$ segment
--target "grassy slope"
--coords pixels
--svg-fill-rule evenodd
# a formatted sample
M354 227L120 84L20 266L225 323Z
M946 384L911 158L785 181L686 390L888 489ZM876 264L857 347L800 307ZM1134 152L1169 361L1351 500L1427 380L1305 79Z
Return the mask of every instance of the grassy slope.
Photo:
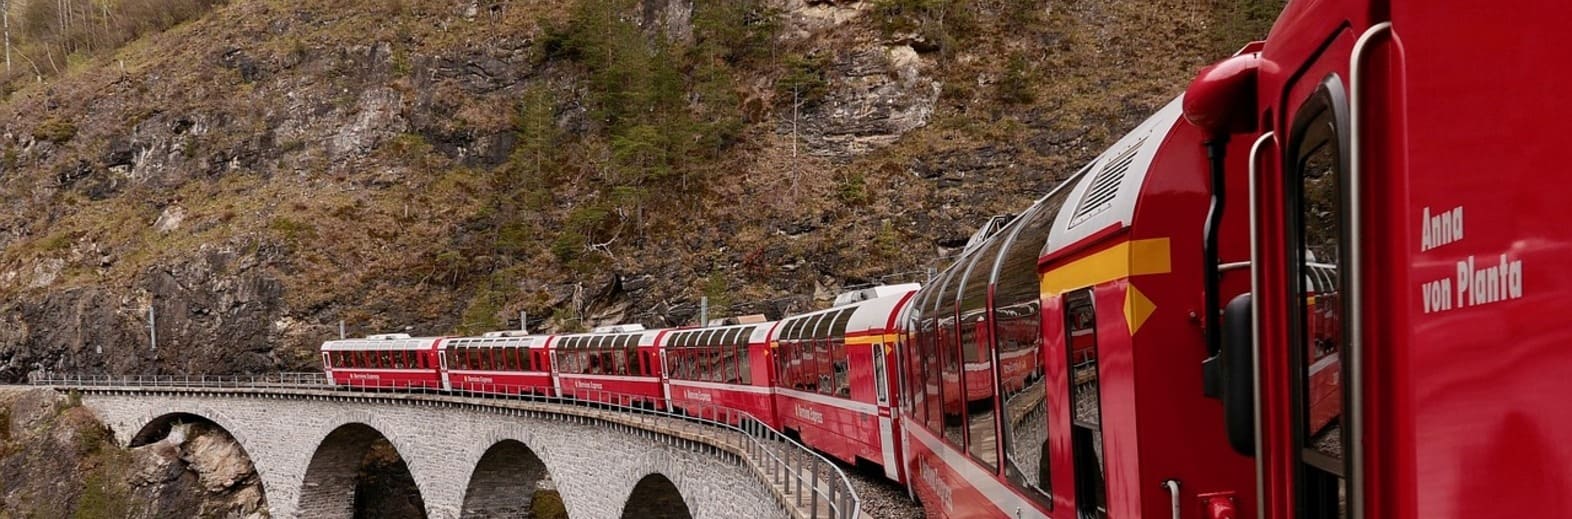
M844 162L792 157L790 135L779 133L779 111L747 124L737 142L702 167L717 174L680 192L664 185L631 232L584 260L565 262L551 250L576 208L597 200L595 166L605 160L609 138L592 126L574 127L573 107L587 102L581 65L545 59L538 43L568 20L568 3L544 0L491 2L472 18L453 2L367 0L332 6L301 0L235 0L204 18L134 42L114 55L82 62L58 80L23 88L1 103L6 207L0 210L0 293L32 297L77 286L103 287L135 297L148 273L221 249L236 251L250 266L284 282L287 319L306 324L280 346L303 352L345 318L354 329L390 329L409 324L422 333L489 327L518 310L567 317L609 306L592 301L610 273L653 275L652 287L633 296L630 314L657 325L653 313L684 318L702 293L732 303L786 297L779 307L808 307L815 287L866 282L888 273L920 271L988 216L1018 210L1178 92L1196 68L1263 31L1261 9L1241 0L1217 0L1213 6L1180 0L1027 2L1002 0L935 2L957 9L940 32L945 49L924 55L923 71L944 83L931 123L888 147ZM550 185L551 201L503 220L497 217L493 182L516 159L482 160L492 138L512 133L519 97L531 86L550 92L580 168ZM781 43L784 54L828 54L885 40L887 22L867 14L845 25ZM768 91L782 70L769 61L735 70L740 91ZM503 87L473 88L459 71L486 58L505 64ZM117 171L113 155L129 141L137 153L157 157L152 167ZM152 226L172 206L185 212L180 227L163 233ZM57 264L60 274L45 287L28 285ZM344 137L360 120L385 129Z

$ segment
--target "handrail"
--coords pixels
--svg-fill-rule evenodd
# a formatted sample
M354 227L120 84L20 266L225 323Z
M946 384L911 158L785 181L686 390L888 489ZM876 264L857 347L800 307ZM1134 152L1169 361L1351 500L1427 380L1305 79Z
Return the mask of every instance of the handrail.
M334 391L350 396L376 396L395 391L425 402L424 394L581 407L640 415L652 415L702 424L738 433L748 439L745 445L723 445L737 448L739 456L754 470L782 488L786 496L778 496L782 505L791 506L787 501L794 501L797 508L807 507L807 518L857 518L861 512L860 498L843 470L823 456L787 436L745 411L707 403L682 401L675 402L662 396L637 395L600 390L571 389L567 395L539 395L540 386L497 384L478 385L479 390L450 391L419 384L377 381L359 381L353 386L332 384L324 373L286 372L257 375L189 375L167 376L60 375L34 372L27 377L29 385L73 390L113 390L117 388L151 388L174 391L201 389L236 389L275 390L284 395L294 390ZM827 504L829 516L820 516L818 503Z

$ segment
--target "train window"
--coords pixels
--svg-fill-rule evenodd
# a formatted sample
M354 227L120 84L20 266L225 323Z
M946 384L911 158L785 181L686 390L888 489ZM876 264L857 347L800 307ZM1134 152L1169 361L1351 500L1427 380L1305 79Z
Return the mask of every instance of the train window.
M1339 80L1330 77L1298 113L1287 159L1285 204L1289 215L1286 244L1292 270L1287 277L1291 282L1290 358L1292 362L1295 434L1299 514L1312 517L1344 518L1360 504L1350 503L1348 475L1351 461L1345 454L1352 417L1344 414L1343 382L1353 375L1342 360L1349 337L1343 329L1346 313L1342 303L1347 287L1340 281L1348 223L1343 175L1348 166L1343 150L1340 122L1346 118Z
M819 384L819 392L823 395L835 395L835 357L830 350L830 342L827 338L821 337L813 341L814 351L814 359L819 369L819 376L816 383Z
M691 379L701 381L707 381L711 380L710 371L709 348L702 346L696 346L688 351L693 368Z
M796 369L796 382L801 390L808 391L814 391L816 368L814 367L815 361L813 357L813 345L810 339L798 339L794 345L800 360Z
M844 337L837 336L829 340L831 348L831 354L833 362L834 395L844 398L850 398L848 359Z
M719 382L721 375L721 365L718 348L711 346L707 346L702 349L704 362L704 380L711 382Z
M1049 433L1046 401L1052 395L1044 377L1041 296L1037 264L1054 221L1084 169L1071 177L1018 218L993 266L993 333L1001 395L1000 407L1004 449L1005 475L1010 482L1045 507L1052 508Z
M1070 373L1067 381L1071 395L1072 453L1075 474L1077 507L1080 517L1098 519L1107 517L1105 454L1100 422L1101 418L1096 312L1091 288L1068 293L1064 298L1066 341Z
M692 346L682 351L683 365L683 373L682 378L689 380L697 380L699 371L698 360L698 350Z
M856 308L848 308L837 313L827 335L833 337L845 337L848 324Z
M774 360L777 367L777 384L783 387L793 387L794 375L791 370L794 356L794 352L789 341L779 341L773 350L774 354Z
M740 382L745 385L752 385L751 368L751 354L749 346L744 344L739 347L738 352L739 370Z
M925 409L926 401L923 395L923 367L922 353L918 341L922 338L921 326L923 309L928 307L923 303L933 294L931 289L921 290L913 299L906 310L906 329L911 333L903 335L902 352L901 359L905 362L904 377L906 396L903 400L908 408L908 413L917 423L925 423Z
M925 302L924 315L921 327L922 337L919 342L922 379L922 390L927 404L924 410L925 426L935 434L943 434L941 393L942 375L940 367L938 336L939 330L937 304L944 282L942 276L933 283L934 296Z
M974 255L960 286L958 309L959 313L959 341L962 384L967 410L966 429L967 449L973 458L992 471L998 471L998 448L994 358L991 349L987 303L989 279L993 260L1003 240L994 240Z
M799 360L796 370L798 389L806 391L811 391L815 389L816 362L813 356L813 345L810 339L798 339L794 344Z
M966 416L970 389L963 385L961 378L960 346L958 339L959 324L956 318L957 295L963 277L961 265L956 265L940 293L941 299L936 301L936 317L939 331L938 336L940 367L942 374L941 396L943 404L943 425L945 438L957 446L964 448Z

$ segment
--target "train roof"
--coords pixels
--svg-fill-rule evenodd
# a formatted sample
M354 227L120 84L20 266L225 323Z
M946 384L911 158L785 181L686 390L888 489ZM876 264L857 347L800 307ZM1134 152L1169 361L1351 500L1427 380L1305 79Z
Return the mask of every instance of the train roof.
M760 323L749 323L732 325L682 329L673 330L665 335L661 343L662 347L683 347L733 345L744 343L754 343L767 341L771 330L775 327L776 322L769 321Z
M1182 94L1117 141L1086 167L1086 172L1072 188L1064 205L1059 211L1041 255L1052 254L1108 228L1128 226L1132 221L1141 190L1158 150L1182 117Z
M406 334L388 334L384 335L376 335L364 338L344 339L325 341L319 351L363 351L386 350L422 350L429 349L443 337L411 337Z
M624 347L633 346L654 346L657 338L668 329L654 329L623 332L566 334L557 335L553 343L554 348L563 349L586 348Z
M496 334L492 332L479 337L469 337L451 338L443 342L443 346L447 348L459 347L498 348L506 347L515 348L538 348L545 347L550 337L549 335Z
M774 340L787 340L834 337L874 329L884 329L907 296L917 290L918 284L909 284L876 298L845 305L803 314L782 320L774 333Z

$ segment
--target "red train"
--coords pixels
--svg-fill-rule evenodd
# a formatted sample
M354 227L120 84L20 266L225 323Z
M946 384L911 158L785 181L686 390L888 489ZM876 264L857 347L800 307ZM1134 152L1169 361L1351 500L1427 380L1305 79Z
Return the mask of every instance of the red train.
M909 488L932 517L1386 519L1571 516L1572 416L1560 399L1572 391L1572 334L1556 312L1572 303L1572 278L1551 267L1571 260L1563 197L1572 171L1564 167L1558 126L1572 114L1563 94L1572 47L1553 43L1572 17L1572 3L1530 2L1509 5L1459 1L1291 0L1266 40L1202 71L1185 92L1006 225L991 226L927 286L764 324L539 338L499 363L533 375L540 392L572 394L590 383L642 395L667 395L679 406L712 401L748 410L842 460L875 464ZM324 344L323 365L336 383L458 390L447 340L384 336ZM544 348L550 355L526 368L522 354ZM476 374L482 376L500 364L483 353Z
M894 317L917 285L870 288L832 308L783 320L698 328L647 330L638 325L608 327L584 334L532 335L520 332L492 332L479 337L413 339L401 333L323 343L323 365L335 385L400 389L521 393L662 408L667 404L695 415L714 405L743 411L842 461L882 467L891 478L900 479L892 404L895 386L885 359L893 352ZM385 366L380 359L396 359Z

